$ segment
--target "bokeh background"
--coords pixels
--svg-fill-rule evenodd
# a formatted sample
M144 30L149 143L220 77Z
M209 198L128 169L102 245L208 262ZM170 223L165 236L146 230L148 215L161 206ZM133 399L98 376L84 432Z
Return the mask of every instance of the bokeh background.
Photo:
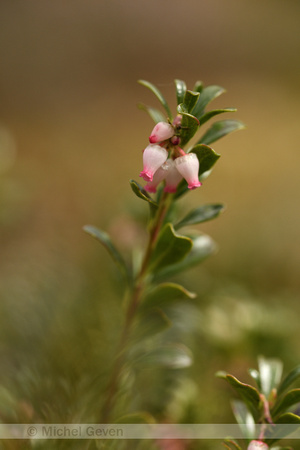
M223 156L202 188L186 196L185 207L211 202L224 202L227 208L218 220L200 227L218 242L219 252L200 267L184 275L182 282L199 293L198 304L185 314L197 359L191 375L196 383L207 382L207 389L198 396L202 421L231 420L228 389L212 375L221 368L246 378L246 367L255 365L257 354L282 358L288 370L299 362L300 215L299 206L300 180L299 176L300 42L300 4L298 0L209 0L126 0L21 1L1 0L0 7L0 205L1 379L14 410L18 399L27 399L26 414L33 408L40 417L48 411L54 395L61 401L61 418L65 418L66 405L72 396L64 403L56 380L46 384L47 373L57 374L77 386L83 375L103 369L115 344L120 316L118 284L110 261L104 250L83 233L82 226L91 223L110 231L122 249L137 239L130 218L130 212L140 213L144 206L132 195L128 180L137 177L141 168L141 154L152 126L151 119L135 105L141 101L158 107L156 99L135 81L145 79L158 85L174 109L175 103L174 78L184 79L190 89L199 78L206 84L219 84L227 89L227 93L214 101L214 106L237 106L235 117L246 123L247 128L217 142L213 148ZM57 419L59 405L50 413ZM77 403L77 418L81 408Z

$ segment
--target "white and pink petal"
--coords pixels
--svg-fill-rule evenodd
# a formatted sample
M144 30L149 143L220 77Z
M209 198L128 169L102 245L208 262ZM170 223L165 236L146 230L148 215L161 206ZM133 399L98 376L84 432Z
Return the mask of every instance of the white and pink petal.
M164 141L174 136L174 130L173 126L165 122L158 122L153 129L149 138L150 143L152 144Z
M175 161L174 161L170 159L165 162L163 166L166 166L167 171L165 181L166 182L164 190L166 192L172 193L176 192L177 187L179 183L182 179L183 178L181 174L178 171L176 166Z
M189 189L195 189L203 184L199 181L198 175L199 169L199 161L195 153L189 153L185 155L177 158L175 160L176 167L178 171L182 176L187 181Z
M167 150L158 145L151 144L146 147L143 153L143 170L140 175L146 182L151 182L155 173L162 164L167 160L168 154Z

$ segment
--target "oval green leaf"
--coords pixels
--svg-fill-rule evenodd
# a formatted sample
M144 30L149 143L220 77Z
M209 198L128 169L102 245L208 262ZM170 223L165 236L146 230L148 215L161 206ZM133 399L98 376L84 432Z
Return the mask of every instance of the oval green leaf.
M179 222L175 226L176 230L182 227L187 226L193 225L205 222L213 219L219 216L224 209L224 205L220 204L212 204L210 205L203 205L191 211Z
M134 180L130 180L130 185L132 189L136 196L142 199L147 202L156 209L158 207L157 203L153 200L145 189L138 183Z
M182 147L194 136L198 129L200 124L198 119L192 115L185 111L185 106L182 102L182 104L178 105L177 111L182 117L180 134L181 144L180 144Z
M172 303L184 298L192 299L196 297L196 294L189 291L179 284L169 282L167 283L162 283L148 291L145 295L145 297L140 307L141 311L147 310L150 308L157 307L162 308L171 304Z
M298 415L291 413L285 413L274 420L274 422L277 426L273 431L271 426L267 428L265 436L267 445L271 445L281 439L296 431L298 424L300 428L300 418ZM284 427L279 427L281 423Z
M273 389L277 389L280 382L283 368L283 362L277 359L267 359L259 356L258 361L259 373L260 377L261 389L267 400Z
M190 238L176 234L173 227L172 223L167 223L163 228L160 233L157 240L155 248L151 256L149 267L149 271L156 271L170 265L178 262L182 260L190 252L193 245L192 241Z
M160 111L155 108L148 106L142 103L138 103L138 108L148 113L149 115L153 120L156 124L160 122L166 122L166 118L165 117Z
M201 81L197 81L194 86L193 91L201 93L203 91L204 87L203 82Z
M212 86L204 87L202 91L198 102L197 105L194 110L193 113L197 118L200 118L203 114L206 107L211 101L219 96L226 91L224 88L216 85L210 85Z
M298 365L285 377L279 386L278 391L278 395L280 395L287 389L299 378L300 378L300 365Z
M175 79L174 82L175 82L176 92L177 104L179 104L183 102L186 91L186 85L184 81L177 79Z
M231 402L232 406L233 412L237 422L240 426L243 434L246 439L252 439L255 435L255 421L252 415L248 409L245 403L239 400L234 400Z
M199 98L200 94L199 92L195 92L193 91L187 90L184 97L183 104L184 111L191 114Z
M197 155L199 162L199 176L204 173L211 169L220 157L221 155L217 153L210 147L204 144L197 144L192 148L190 152L194 153Z
M164 97L157 87L151 83L145 80L138 80L138 83L146 87L154 93L154 94L158 99L164 108L167 113L169 119L172 120L172 114L168 104Z
M226 380L236 391L249 406L251 408L251 412L254 413L255 419L259 413L260 407L260 395L258 391L252 386L241 382L235 377L233 375L227 374L224 372L219 372L215 375Z
M87 225L83 227L83 230L101 243L107 250L125 278L128 279L129 276L126 264L122 257L112 242L108 234L104 232L96 227L91 225Z
M283 398L277 401L271 413L272 413L272 417L274 417L281 413L285 412L287 409L295 404L300 403L300 389L296 389L289 391Z
M235 108L224 108L226 109L222 109L214 110L210 111L204 114L199 118L200 124L201 125L202 125L215 116L224 113L231 112L235 112L238 110Z
M198 143L200 143L208 145L216 141L226 135L235 131L240 130L245 128L245 125L241 121L235 120L225 120L219 121L214 123L207 131L199 140Z
M256 382L258 389L261 390L261 385L259 372L255 369L249 369L248 371L250 375Z
M299 424L300 426L300 416L297 415L292 413L286 413L282 415L275 420L274 423L279 424Z
M216 244L208 235L203 234L195 236L189 236L193 244L192 250L189 253L182 261L173 264L161 270L155 274L155 279L158 280L162 279L167 278L190 268L200 263L216 251Z

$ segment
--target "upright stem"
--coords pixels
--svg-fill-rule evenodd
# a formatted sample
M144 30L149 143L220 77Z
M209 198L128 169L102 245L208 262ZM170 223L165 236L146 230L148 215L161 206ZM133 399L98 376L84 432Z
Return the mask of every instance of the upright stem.
M161 197L157 211L149 234L149 238L140 271L137 276L133 287L131 299L126 312L126 316L117 351L117 354L108 386L107 391L107 396L102 409L101 423L108 423L114 404L115 397L118 387L119 375L124 362L124 353L130 334L131 326L135 316L145 285L145 277L154 247L160 230L172 201L172 196L164 192Z
M137 278L137 280L143 277L147 269L150 258L157 238L160 230L162 226L167 212L172 200L172 196L165 192L162 195L156 215L154 219L154 222L150 231L148 243L144 257L140 272Z

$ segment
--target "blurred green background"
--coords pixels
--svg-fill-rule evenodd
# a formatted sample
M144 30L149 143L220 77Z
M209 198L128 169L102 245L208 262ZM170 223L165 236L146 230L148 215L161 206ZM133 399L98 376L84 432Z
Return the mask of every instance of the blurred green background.
M219 245L219 252L200 267L182 276L186 287L200 292L197 303L182 315L191 334L196 363L191 373L194 380L209 383L205 393L201 393L198 405L207 405L200 415L203 422L230 419L227 387L213 377L215 370L224 369L244 377L248 365L255 365L257 353L281 357L289 370L299 361L300 216L299 203L300 181L299 175L300 39L300 4L298 0L209 0L150 0L106 0L40 1L2 0L0 4L0 207L1 378L3 385L17 398L27 400L26 413L34 417L81 418L80 392L86 391L90 374L100 373L107 366L116 341L120 318L119 296L121 292L110 261L104 250L83 233L82 226L89 222L111 232L119 246L124 249L135 240L137 231L132 225L129 213L145 208L131 192L128 179L137 179L142 165L141 154L153 125L149 117L135 106L140 101L158 107L156 99L135 81L145 79L158 85L174 109L175 105L174 77L185 80L189 88L200 78L205 84L220 84L228 92L214 102L214 106L238 107L235 117L246 123L247 129L217 142L213 148L223 156L202 188L191 193L185 201L191 206L212 202L223 202L228 207L218 220L205 224L200 229L212 236ZM51 373L68 380L77 393L76 405L72 391L65 401ZM57 395L56 408L50 413L53 395ZM97 403L92 394L89 402Z

